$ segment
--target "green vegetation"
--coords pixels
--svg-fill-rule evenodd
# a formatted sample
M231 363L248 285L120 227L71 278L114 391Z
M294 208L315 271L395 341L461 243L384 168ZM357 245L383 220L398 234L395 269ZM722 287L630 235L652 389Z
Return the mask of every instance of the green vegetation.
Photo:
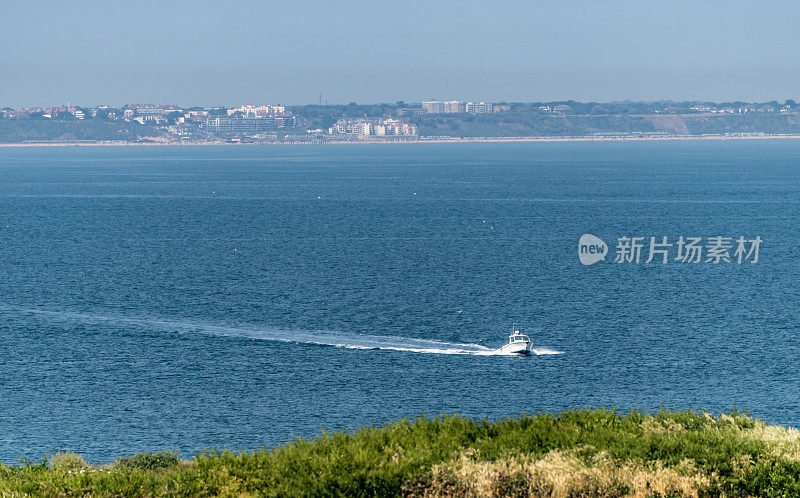
M117 460L115 466L120 468L146 470L169 468L176 466L180 463L179 453L171 451L161 451L154 453L142 453L129 457L124 457Z
M794 110L798 107L795 101L754 103L738 102L620 102L610 103L570 101L524 103L505 103L510 110L491 114L409 114L402 116L418 126L420 137L543 137L566 136L573 137L603 134L712 135L757 133L770 134L800 134L800 116L797 112L785 113L777 112L783 104ZM394 116L400 108L419 107L420 103L410 104L398 102L394 104L305 105L288 107L299 119L299 126L304 129L329 128L337 119L348 118ZM732 110L741 108L768 109L772 112L750 112L742 114L713 114L699 109L713 108Z
M135 122L113 121L98 119L77 120L73 119L21 118L17 119L0 119L0 143L43 142L103 141L136 141L143 138L163 136L165 132L152 126L144 125Z
M722 117L697 116L685 120L688 132L693 135L708 134L741 133L793 134L800 133L800 115L796 114L777 115L773 114L748 114Z
M48 460L0 467L0 495L50 496L404 496L608 496L800 496L800 432L770 425L737 412L717 417L697 412L661 412L650 415L634 412L623 416L613 411L597 410L530 416L493 422L468 420L457 416L396 422L379 428L365 428L353 433L324 434L313 440L297 440L282 447L250 453L208 450L185 462L170 452L144 453L103 466L89 465L79 455L58 452Z
M599 116L575 115L546 115L526 109L502 113L483 115L460 114L456 115L435 114L414 116L411 120L418 126L420 135L425 136L470 137L519 137L586 136L607 133L651 133L662 131L646 118L620 115Z
M705 134L720 135L728 133L800 134L800 114L752 113L739 115L677 114L649 114L643 115L594 113L591 108L588 114L548 114L528 105L513 105L511 111L486 115L452 114L438 114L418 115L410 118L419 128L420 136L471 137L502 137L515 136L519 137L586 136L601 134L634 134L639 133L673 135L701 135Z

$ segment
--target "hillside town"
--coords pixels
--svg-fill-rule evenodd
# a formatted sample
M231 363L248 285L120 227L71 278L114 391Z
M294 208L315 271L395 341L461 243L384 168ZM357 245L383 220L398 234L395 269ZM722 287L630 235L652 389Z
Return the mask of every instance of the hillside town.
M687 136L733 134L800 134L800 109L795 101L757 103L667 102L625 102L603 103L569 101L524 103L490 102L483 100L430 99L416 103L312 105L246 104L233 107L185 107L168 104L129 104L118 107L102 105L88 107L71 104L48 107L0 107L0 143L29 143L101 141L191 143L203 142L226 143L400 141L440 139L510 137Z
M91 121L138 124L160 129L176 139L199 140L215 139L233 141L259 140L268 141L289 135L293 138L328 136L337 140L351 140L384 138L388 140L412 138L418 136L417 127L402 117L350 117L339 119L326 128L304 130L298 127L306 121L281 105L258 105L248 104L233 108L215 107L202 108L198 107L184 108L175 105L133 104L117 108L104 105L88 108L68 104L52 107L7 108L0 109L0 118L10 120Z

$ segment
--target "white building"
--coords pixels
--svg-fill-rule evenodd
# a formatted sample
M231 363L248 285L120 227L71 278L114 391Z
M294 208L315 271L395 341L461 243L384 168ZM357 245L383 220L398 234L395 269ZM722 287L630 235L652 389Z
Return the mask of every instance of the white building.
M478 103L468 102L466 105L466 112L474 114L491 114L493 105L482 101Z
M349 136L349 137L362 139L370 137L412 137L418 135L418 131L416 126L408 122L392 118L357 118L339 119L328 131L331 135Z
M285 106L261 105L262 106L248 105L244 105L239 107L227 110L227 115L230 116L237 113L241 114L244 117L258 118L259 117L265 117L277 115L281 115L286 113Z
M461 113L484 114L492 114L492 104L481 101L477 103L454 100L450 101L438 101L434 100L422 102L422 107L425 112L429 114L448 114Z

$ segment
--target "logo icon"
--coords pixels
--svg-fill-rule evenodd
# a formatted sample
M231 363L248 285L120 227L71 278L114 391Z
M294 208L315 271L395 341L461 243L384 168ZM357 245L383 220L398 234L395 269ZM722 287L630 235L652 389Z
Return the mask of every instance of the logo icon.
M608 247L603 240L596 236L591 234L585 234L580 237L578 244L578 256L581 264L588 266L604 260L608 252Z

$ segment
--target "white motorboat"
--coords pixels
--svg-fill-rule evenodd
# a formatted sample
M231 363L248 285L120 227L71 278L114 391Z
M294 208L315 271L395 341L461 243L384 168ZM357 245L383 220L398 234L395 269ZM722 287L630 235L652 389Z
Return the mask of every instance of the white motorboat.
M500 352L504 354L510 354L529 355L531 352L532 342L528 336L522 334L514 328L512 328L512 332L509 336L509 343L501 347Z

